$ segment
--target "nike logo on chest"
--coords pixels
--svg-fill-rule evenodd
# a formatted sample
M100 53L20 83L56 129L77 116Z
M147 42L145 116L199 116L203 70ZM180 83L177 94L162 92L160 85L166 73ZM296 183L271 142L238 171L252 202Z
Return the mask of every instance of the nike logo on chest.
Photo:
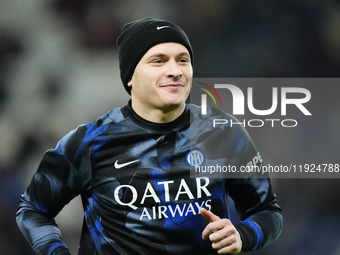
M139 161L137 158L137 160L131 161L124 163L119 164L117 159L115 163L114 162L114 167L117 169L119 169L127 166L134 163Z

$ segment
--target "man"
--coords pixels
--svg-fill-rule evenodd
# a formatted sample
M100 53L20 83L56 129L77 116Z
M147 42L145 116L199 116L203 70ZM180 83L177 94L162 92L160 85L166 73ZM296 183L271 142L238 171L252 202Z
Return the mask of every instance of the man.
M248 251L257 250L271 243L280 235L282 228L281 210L277 203L268 178L209 178L205 176L190 177L190 156L193 150L205 157L205 164L221 163L241 167L259 155L244 127L226 127L212 128L208 118L219 116L231 116L212 108L208 108L208 117L201 117L199 107L185 104L190 90L193 73L193 52L186 34L176 25L171 22L150 18L127 23L117 41L122 83L132 99L126 106L113 109L93 123L80 126L60 140L55 149L46 152L27 190L22 196L17 215L17 222L22 232L37 254L70 254L62 239L54 218L71 199L81 194L85 215L79 250L79 254L149 254L217 254L238 254L241 250ZM233 198L242 221L234 226L229 220L227 195Z

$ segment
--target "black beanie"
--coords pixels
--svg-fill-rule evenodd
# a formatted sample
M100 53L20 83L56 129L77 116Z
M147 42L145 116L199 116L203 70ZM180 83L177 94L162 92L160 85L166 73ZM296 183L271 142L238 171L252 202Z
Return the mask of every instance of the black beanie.
M131 95L131 89L127 84L131 78L138 63L145 53L153 46L165 42L175 42L184 45L187 49L190 55L192 64L193 64L193 51L189 40L184 31L177 25L168 21L153 18L149 17L144 19L138 20L125 24L120 35L117 40L118 51L120 72L121 79L126 90Z

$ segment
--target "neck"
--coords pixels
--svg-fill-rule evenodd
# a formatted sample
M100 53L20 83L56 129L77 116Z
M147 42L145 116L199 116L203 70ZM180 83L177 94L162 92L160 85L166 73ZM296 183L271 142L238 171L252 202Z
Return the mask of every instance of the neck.
M185 104L183 104L178 107L169 107L164 109L154 108L150 108L143 106L142 108L136 101L132 100L132 107L135 112L141 117L146 120L156 123L167 123L175 120L176 119L184 112L185 108Z

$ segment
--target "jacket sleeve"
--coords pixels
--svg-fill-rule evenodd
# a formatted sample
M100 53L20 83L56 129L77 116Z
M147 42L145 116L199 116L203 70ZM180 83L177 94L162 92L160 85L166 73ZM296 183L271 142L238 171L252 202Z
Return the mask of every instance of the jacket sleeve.
M22 233L33 249L35 253L40 255L51 254L70 254L67 247L62 240L61 234L54 218L62 209L67 204L75 197L90 186L91 178L91 172L89 150L89 146L84 143L84 138L87 130L86 126L82 126L64 137L53 150L48 150L44 155L42 160L27 189L21 197L16 216L17 223Z
M235 203L235 207L240 217L241 221L235 226L241 236L243 244L242 251L251 251L258 250L268 245L277 239L282 232L283 224L283 220L280 206L277 204L276 197L272 190L271 184L269 179L260 179L252 178L254 179L243 180L235 185L229 195L232 197Z

